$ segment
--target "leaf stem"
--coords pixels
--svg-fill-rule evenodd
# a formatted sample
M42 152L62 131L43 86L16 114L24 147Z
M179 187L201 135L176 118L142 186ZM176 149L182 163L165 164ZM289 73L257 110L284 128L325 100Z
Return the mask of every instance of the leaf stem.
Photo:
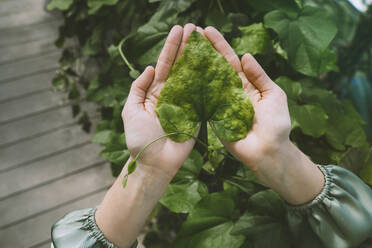
M197 142L200 144L208 151L208 145L200 139L190 134L183 132L173 132L161 136L153 140L144 146L140 151L130 163L128 167L128 171L126 175L124 177L123 184L122 184L124 189L125 186L127 181L128 176L132 173L133 173L136 167L136 165L137 161L144 151L151 145L161 139L174 135L180 134L188 136L192 138ZM236 159L232 157L228 154L226 154L216 149L217 152L226 156L234 160ZM130 166L134 166L134 169L129 171L129 167L132 167Z
M136 71L133 67L129 62L125 56L122 50L122 47L125 41L134 36L135 32L133 32L123 38L120 42L118 46L118 49L121 56L123 60L128 67L131 71Z

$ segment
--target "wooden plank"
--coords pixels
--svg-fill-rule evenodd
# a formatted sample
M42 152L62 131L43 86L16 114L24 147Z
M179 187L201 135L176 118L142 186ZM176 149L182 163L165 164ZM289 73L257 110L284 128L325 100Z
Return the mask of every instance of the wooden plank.
M10 198L0 201L0 212L2 213L0 216L0 229L2 229L6 226L10 226L14 223L22 222L23 220L52 208L58 207L58 205L62 204L72 199L82 197L103 187L110 186L113 182L114 178L112 177L109 165L106 163L102 162L80 172L50 183L16 195ZM55 165L49 165L53 167Z
M45 38L38 40L20 44L10 45L6 47L0 48L0 65L4 64L24 58L26 58L52 52L58 51L54 44L55 37L45 37Z
M59 219L69 212L80 209L92 207L96 206L101 201L103 197L107 190L102 190L87 197L56 208L39 216L36 216L16 225L0 231L0 247L5 248L19 248L30 247L34 245L44 241L50 238L50 231L53 224ZM21 234L22 238L19 238Z
M60 56L60 51L56 52L48 53L40 56L29 58L0 66L0 84L8 81L14 80L41 72L49 71L58 67L58 60Z
M31 139L9 146L0 149L0 173L10 168L24 165L35 161L62 151L70 147L74 146L78 144L82 144L90 140L90 135L83 131L80 125L75 125L75 126L63 128L51 133L50 133Z
M37 114L26 117L14 122L11 122L0 125L0 148L16 142L34 137L38 135L42 135L46 133L68 125L72 125L78 121L72 117L72 109L71 105L67 105L57 109L53 108L49 111L42 112ZM81 108L91 114L91 117L94 118L96 114L95 115L96 106L92 103L81 103Z
M24 44L33 41L39 40L50 37L58 37L58 27L64 22L60 19L53 19L52 21L44 23L39 23L28 25L18 27L4 30L1 30L0 47L6 47L17 44ZM17 1L12 0L16 3ZM34 31L37 30L37 32Z
M0 124L29 115L35 113L49 109L57 106L61 106L67 103L64 103L64 99L66 98L65 94L53 92L51 89L47 91L42 91L37 94L28 95L21 99L14 99L0 104Z
M28 10L33 10L31 9L37 7L45 5L44 4L45 0L16 0L18 1L10 0L2 0L1 2L0 15L8 15L20 13L25 12Z
M96 144L86 143L83 146L69 150L48 158L29 164L26 166L0 173L0 202L4 198L26 190L49 182L56 179L64 177L82 170L94 164L102 162L103 160L99 155L99 153L102 148Z
M15 1L1 2L1 8L3 13L0 17L0 29L7 29L29 24L34 23L44 22L54 18L51 14L44 11L44 0L34 0L29 2L26 7L22 7L22 5L27 3L23 0L19 7L17 3L15 3L19 0ZM10 8L12 10L7 13L9 14L4 14L5 11Z
M0 84L0 103L1 103L10 99L18 97L29 94L36 93L36 92L52 88L52 83L51 85L52 80L56 73L54 69L38 74L23 78L13 81Z

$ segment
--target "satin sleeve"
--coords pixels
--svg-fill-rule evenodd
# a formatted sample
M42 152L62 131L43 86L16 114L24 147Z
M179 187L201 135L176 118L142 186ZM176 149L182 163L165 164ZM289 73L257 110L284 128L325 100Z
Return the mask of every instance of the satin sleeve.
M51 247L58 248L72 248L70 247L79 248L117 248L117 246L109 241L104 235L97 225L95 221L94 215L97 208L88 208L74 211L69 213L56 222L52 227L51 233L52 243ZM133 248L137 247L137 242L130 247Z
M325 184L320 194L312 201L303 205L293 206L286 203L287 213L287 218L290 230L295 240L296 247L307 248L319 247L330 248L372 248L372 190L358 177L350 171L341 167L333 165L324 166L318 165L325 177Z

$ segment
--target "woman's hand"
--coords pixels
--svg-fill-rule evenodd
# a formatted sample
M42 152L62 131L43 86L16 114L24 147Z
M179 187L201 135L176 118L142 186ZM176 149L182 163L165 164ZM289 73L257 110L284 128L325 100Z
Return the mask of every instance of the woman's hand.
M106 238L118 246L124 248L130 247L142 229L148 216L163 194L172 178L189 154L194 145L195 141L191 139L183 143L177 143L168 138L161 139L150 146L142 154L137 162L137 168L128 178L128 182L125 188L122 187L122 182L127 171L128 164L145 145L157 138L165 134L154 111L160 91L168 77L171 68L176 58L182 54L187 38L196 27L192 24L188 24L183 28L179 26L172 27L159 58L155 69L151 67L147 67L140 77L133 82L128 98L122 113L125 129L127 146L131 153L131 157L112 187L108 191L95 214L97 224L104 234Z
M184 29L179 26L173 27L169 34L159 58L155 69L150 66L133 82L127 101L122 112L127 145L133 159L146 144L165 134L161 126L155 110L159 94L167 79L172 66L175 61L182 53L188 37L192 31L197 28L192 24L187 24ZM195 139L190 139L186 142L180 143L175 142L167 137L157 141L147 148L141 155L138 161L138 166L149 166L158 168L171 178L173 177L185 160L191 151L195 143Z
M324 183L324 177L321 171L289 140L291 125L286 96L283 90L270 79L252 55L246 53L240 61L234 51L219 32L214 27L207 27L204 31L204 35L209 39L214 46L216 50L220 52L235 69L238 73L242 80L243 88L250 98L255 111L255 114L252 128L245 138L236 142L232 142L222 141L228 150L254 172L262 182L282 195L284 199L293 204L301 204L312 200L321 190Z

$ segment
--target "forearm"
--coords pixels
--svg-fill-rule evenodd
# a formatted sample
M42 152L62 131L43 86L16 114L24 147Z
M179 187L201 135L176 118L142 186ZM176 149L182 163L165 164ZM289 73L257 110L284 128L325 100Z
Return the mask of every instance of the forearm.
M289 203L295 205L303 204L312 200L319 194L323 187L324 183L324 176L315 164L293 144L289 141L263 157L259 164L255 173L258 178L266 185L271 188L279 194Z
M134 173L129 176L127 184L125 188L122 187L123 178L127 171L127 164L124 168L120 175L105 196L102 202L97 209L95 216L97 224L108 240L122 248L129 247L135 240L142 229L148 216L166 189L171 179L169 176L153 166L149 166L138 164Z

